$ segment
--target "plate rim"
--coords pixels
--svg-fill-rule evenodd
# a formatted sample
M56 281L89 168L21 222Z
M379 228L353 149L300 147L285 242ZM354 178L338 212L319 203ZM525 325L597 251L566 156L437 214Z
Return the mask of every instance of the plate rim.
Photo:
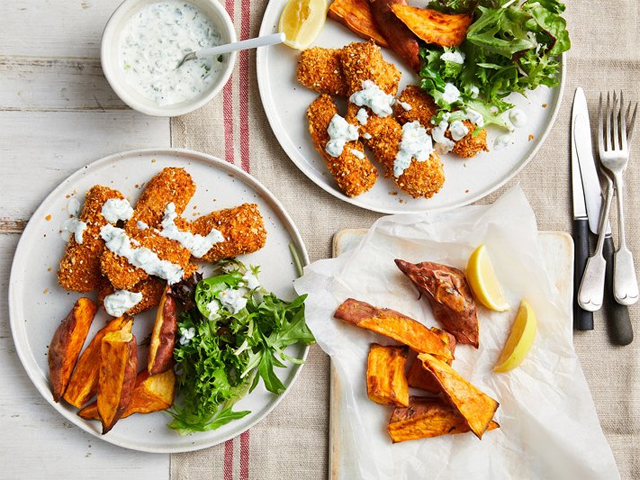
M557 99L548 122L533 149L509 174L489 188L484 190L480 193L472 195L453 205L439 207L413 208L401 205L396 208L379 207L370 205L356 197L349 197L330 185L322 182L314 175L309 166L295 158L296 150L281 139L286 138L282 130L277 128L277 120L273 112L272 102L269 97L269 88L268 69L266 65L267 49L257 49L256 58L256 66L257 80L260 97L268 122L275 137L289 159L305 176L324 191L345 202L370 211L386 214L411 214L429 212L445 211L474 203L493 193L517 176L534 158L552 130L558 116L564 94L567 74L566 57L566 51L560 55L560 84L552 89L557 91ZM273 27L267 19L273 16L275 10L281 8L285 0L270 1L262 18L259 32L260 36L270 34Z
M267 408L243 429L230 432L220 439L211 442L191 443L176 448L146 447L137 443L117 440L101 434L89 426L86 421L78 422L78 416L54 402L46 377L41 378L40 369L28 344L24 324L24 317L18 318L17 305L18 286L16 279L19 273L19 265L24 265L20 261L28 252L26 245L31 230L35 229L36 219L41 217L51 199L56 198L74 181L93 169L133 156L153 156L172 155L186 160L194 159L236 174L241 180L259 193L277 212L288 226L288 233L302 257L304 265L308 265L310 261L307 249L296 225L279 200L257 179L237 166L212 155L190 149L169 147L128 150L105 156L77 169L56 186L41 202L31 216L20 237L13 256L10 270L8 296L9 324L16 354L29 379L41 396L50 404L52 408L75 426L95 437L114 445L131 450L150 453L184 453L209 448L236 437L250 429L269 415L280 403L292 388L301 373L304 363L291 365L295 370L285 391L274 399ZM304 345L302 359L306 363L311 345Z

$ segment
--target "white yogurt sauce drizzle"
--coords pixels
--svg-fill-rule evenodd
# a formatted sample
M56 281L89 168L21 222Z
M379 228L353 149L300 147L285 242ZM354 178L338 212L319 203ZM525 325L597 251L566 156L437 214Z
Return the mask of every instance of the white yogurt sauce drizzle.
M417 120L409 123L404 124L402 128L402 138L399 146L399 150L395 158L393 173L396 178L401 176L410 165L412 159L422 162L427 160L433 152L432 139L424 128Z
M114 224L121 220L125 221L131 218L133 214L133 209L130 204L126 199L121 199L113 198L106 201L103 206L101 212L106 221Z
M376 115L379 117L387 117L393 113L393 106L395 102L395 98L391 95L387 94L383 91L371 80L364 80L362 83L362 90L355 92L349 97L349 101L360 107L367 106Z
M465 126L463 122L459 120L457 120L450 123L449 130L451 134L452 139L457 142L463 138L469 133L469 129Z
M505 148L509 145L513 143L513 136L508 133L504 133L506 134L499 135L494 141L494 149L497 150L501 150Z
M222 64L217 56L212 59L195 59L184 63L180 68L176 68L181 59L189 52L218 45L221 40L220 34L202 10L184 1L169 0L146 5L133 15L124 29L119 43L119 58L126 80L139 94L161 106L175 104L189 100L197 96L211 85L221 70Z
M185 274L180 266L159 258L157 254L145 247L138 248L134 248L132 241L123 229L117 228L110 224L101 227L100 235L105 242L105 246L115 254L124 257L134 266L142 269L150 275L154 275L166 280L170 285L179 282Z
M525 113L519 109L515 108L509 111L509 119L514 126L518 128L524 127L527 123L527 117Z
M247 305L247 300L244 295L246 292L241 289L233 289L229 288L222 291L218 294L218 298L220 301L223 307L233 314L237 313L243 309Z
M444 61L447 61L459 64L464 64L465 58L465 54L459 51L449 51L443 53L440 58Z
M160 235L166 238L177 241L185 248L189 250L194 257L199 258L203 256L211 249L214 244L225 241L224 237L221 232L214 228L205 236L197 234L192 234L191 232L179 230L174 220L178 217L175 208L175 204L172 202L167 205L161 225Z
M71 238L72 234L74 236L76 243L81 244L83 243L83 234L87 227L87 223L80 221L77 217L73 217L68 219L64 221L61 230L61 235L64 240L67 241Z
M71 197L68 202L66 208L67 213L72 216L76 217L79 215L81 206L79 201L75 197Z
M361 160L363 160L365 157L364 153L360 151L355 149L351 149L351 153L357 158Z
M337 158L342 154L345 144L350 141L356 141L359 137L358 128L355 126L350 124L342 117L338 114L334 114L327 129L330 139L326 144L325 151L331 156Z
M447 83L443 92L442 97L446 102L451 104L457 102L460 98L460 92L455 85L451 83Z
M442 120L437 126L432 129L431 134L433 138L436 143L436 150L440 153L447 153L451 151L454 147L455 143L445 135L449 127L447 120Z
M113 294L109 295L104 298L103 305L108 314L114 317L119 317L139 303L143 298L142 293L136 293L125 290L116 290Z
M365 108L360 108L357 113L356 118L361 125L366 125L368 122L368 113Z

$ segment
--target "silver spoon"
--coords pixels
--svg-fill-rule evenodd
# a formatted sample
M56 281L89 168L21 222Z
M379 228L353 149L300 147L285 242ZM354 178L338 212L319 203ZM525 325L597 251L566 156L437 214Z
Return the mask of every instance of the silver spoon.
M185 62L198 58L204 58L237 51L282 43L285 39L285 33L277 33L250 39L217 46L188 53L179 63L175 69L179 69Z

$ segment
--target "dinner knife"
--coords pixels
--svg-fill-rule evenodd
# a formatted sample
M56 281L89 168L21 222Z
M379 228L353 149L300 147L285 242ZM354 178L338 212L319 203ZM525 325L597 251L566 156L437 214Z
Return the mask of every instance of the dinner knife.
M589 230L597 236L598 233L603 204L602 190L593 155L588 108L585 94L582 88L578 87L575 92L572 113L572 154L577 155L580 171L589 226ZM613 343L620 345L628 345L633 339L633 333L629 315L628 307L617 303L613 297L612 281L613 275L613 244L610 223L607 219L604 225L605 233L603 256L594 261L606 262L606 273L603 267L602 273L604 277L600 281L604 291L607 292L605 304L610 336Z
M579 287L590 251L589 242L589 223L588 219L577 148L576 147L577 140L574 128L574 117L572 111L571 136L571 170L572 192L574 227L574 243L575 247L574 264L574 327L578 330L593 330L593 313L585 310L580 307L577 300Z

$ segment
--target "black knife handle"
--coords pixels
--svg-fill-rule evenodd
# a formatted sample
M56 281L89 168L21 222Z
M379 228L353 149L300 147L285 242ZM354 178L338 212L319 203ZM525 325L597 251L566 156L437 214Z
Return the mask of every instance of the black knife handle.
M574 219L574 243L575 247L574 266L574 327L578 330L593 330L594 326L593 321L593 313L582 309L577 302L578 292L588 257L590 253L589 242L589 228L587 219Z
M608 330L610 339L613 344L622 346L629 345L633 340L633 331L628 307L617 303L613 295L613 255L614 251L613 242L611 236L606 236L604 244L603 252L606 262L605 289L605 298L604 304L606 311L606 315L608 322Z

